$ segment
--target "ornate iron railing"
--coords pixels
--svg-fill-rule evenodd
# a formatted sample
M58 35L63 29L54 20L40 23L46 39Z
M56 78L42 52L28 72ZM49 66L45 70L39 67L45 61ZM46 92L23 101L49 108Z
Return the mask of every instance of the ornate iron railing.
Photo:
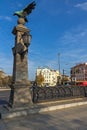
M86 97L87 95L87 87L77 86L62 86L58 87L60 86L50 87L45 87L33 86L32 89L32 99L34 103L45 101L52 100L58 99L56 100L61 99L71 98L78 97Z

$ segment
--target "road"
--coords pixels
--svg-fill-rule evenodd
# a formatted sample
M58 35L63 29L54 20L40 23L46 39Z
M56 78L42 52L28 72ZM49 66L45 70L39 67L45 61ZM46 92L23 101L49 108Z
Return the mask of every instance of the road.
M8 99L9 101L10 90L6 89L0 89L0 106L4 104L7 104Z
M83 105L85 106L72 107L72 108L63 109L49 112L38 114L31 115L27 116L19 117L10 119L6 119L5 121L5 119L0 121L0 130L87 130L87 105Z

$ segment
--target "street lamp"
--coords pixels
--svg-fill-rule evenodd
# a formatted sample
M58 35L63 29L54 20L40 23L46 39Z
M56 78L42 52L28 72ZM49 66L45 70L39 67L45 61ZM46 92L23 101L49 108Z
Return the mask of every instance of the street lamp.
M58 65L59 73L58 80L58 84L61 84L61 80L60 67L60 53L58 53Z
M58 53L58 62L59 72L59 76L60 74L60 53Z
M31 44L30 43L32 36L28 33L30 32L26 32L22 35L23 41L26 47L27 47Z

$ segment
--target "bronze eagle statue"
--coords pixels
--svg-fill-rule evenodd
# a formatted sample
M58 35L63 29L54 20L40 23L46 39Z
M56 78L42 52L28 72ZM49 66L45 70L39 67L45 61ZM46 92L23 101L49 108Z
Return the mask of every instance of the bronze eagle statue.
M32 3L31 3L26 7L22 10L21 11L17 11L12 15L16 15L20 18L24 18L25 21L28 22L27 17L25 17L31 13L33 9L35 9L36 4L34 0Z

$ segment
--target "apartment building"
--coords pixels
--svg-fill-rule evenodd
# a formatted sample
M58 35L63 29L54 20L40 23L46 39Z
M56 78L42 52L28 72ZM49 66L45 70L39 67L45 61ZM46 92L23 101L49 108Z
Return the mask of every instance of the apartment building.
M51 69L48 67L39 68L41 67L37 68L36 72L36 76L40 74L44 77L43 85L54 86L57 84L58 76L59 76L59 72L60 71Z
M75 66L71 68L71 81L75 81L78 82L83 81L87 81L87 63L82 63L78 64Z
M5 78L7 76L1 69L0 72L0 78Z

